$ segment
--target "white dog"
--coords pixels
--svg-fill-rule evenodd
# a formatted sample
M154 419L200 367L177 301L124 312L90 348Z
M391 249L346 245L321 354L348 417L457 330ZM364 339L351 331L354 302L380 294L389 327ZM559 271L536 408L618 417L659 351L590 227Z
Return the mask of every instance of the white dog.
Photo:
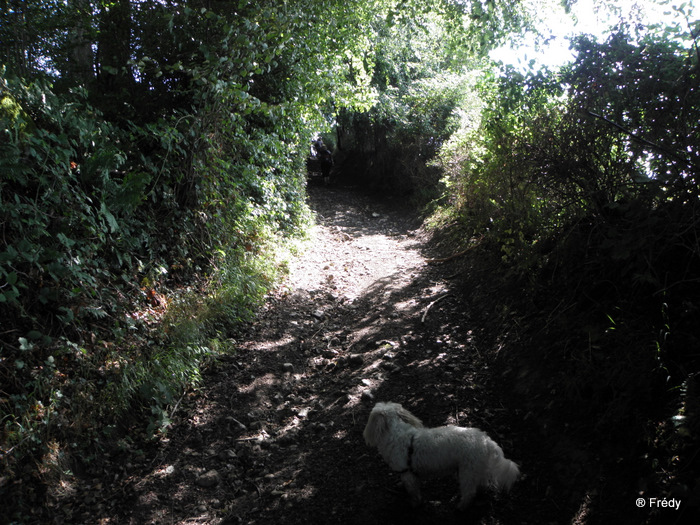
M433 477L456 473L459 479L461 498L458 505L460 509L466 509L479 487L484 487L507 492L520 475L518 465L504 457L503 450L480 429L446 426L431 429L423 427L421 421L397 403L377 403L371 412L363 436L368 446L376 446L380 454L392 470L401 474L401 478L415 506L421 502L419 477Z

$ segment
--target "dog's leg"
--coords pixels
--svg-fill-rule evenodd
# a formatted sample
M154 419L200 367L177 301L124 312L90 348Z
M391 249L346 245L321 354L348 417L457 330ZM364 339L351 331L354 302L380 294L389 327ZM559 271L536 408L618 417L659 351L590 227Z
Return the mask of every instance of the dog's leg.
M406 490L409 494L412 500L412 505L415 507L421 504L422 500L420 489L420 483L417 477L411 472L407 471L402 474L401 477L404 486Z
M461 498L458 504L459 511L467 508L475 495L478 487L473 477L471 469L465 468L460 468L459 475L459 482Z

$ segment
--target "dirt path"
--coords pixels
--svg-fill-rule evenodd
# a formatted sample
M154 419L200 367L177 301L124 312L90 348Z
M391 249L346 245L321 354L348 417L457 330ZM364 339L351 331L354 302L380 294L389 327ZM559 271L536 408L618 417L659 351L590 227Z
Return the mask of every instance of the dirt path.
M109 500L91 494L89 484L82 489L94 513L73 514L65 507L68 522L155 524L174 523L328 524L453 523L526 523L514 509L528 496L515 494L498 500L487 496L478 497L465 516L454 511L455 480L447 479L425 484L426 505L412 510L395 474L391 473L376 452L366 447L361 436L370 409L377 400L401 402L431 426L450 423L481 427L502 445L508 456L521 463L510 418L491 385L488 352L481 345L469 309L458 298L441 266L427 265L417 225L400 212L339 187L311 187L310 200L319 220L312 241L292 264L288 283L275 293L240 345L239 353L219 363L207 376L202 390L182 402L181 419L158 446L139 455L125 450L121 470L96 476L92 493L105 494L104 484L114 485ZM534 523L552 522L551 509L538 512Z

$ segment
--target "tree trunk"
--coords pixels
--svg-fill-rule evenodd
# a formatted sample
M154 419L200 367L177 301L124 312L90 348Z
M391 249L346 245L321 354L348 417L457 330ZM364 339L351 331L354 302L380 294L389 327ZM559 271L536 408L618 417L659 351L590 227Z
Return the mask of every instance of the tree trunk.
M92 40L90 37L90 26L92 19L90 0L69 0L69 6L72 12L76 13L76 25L69 31L67 57L68 61L66 75L68 81L72 83L77 83L84 84L94 79L94 61L92 45Z
M30 37L28 33L27 11L29 7L21 0L10 0L0 3L0 9L2 9L2 16L0 23L6 27L0 27L0 41L5 48L0 57L4 57L15 73L22 77L27 77L32 66L31 59L32 53L29 47Z
M106 95L119 93L133 85L133 77L128 62L131 57L131 9L130 0L117 0L110 5L104 7L100 17L98 41L98 78L100 86Z

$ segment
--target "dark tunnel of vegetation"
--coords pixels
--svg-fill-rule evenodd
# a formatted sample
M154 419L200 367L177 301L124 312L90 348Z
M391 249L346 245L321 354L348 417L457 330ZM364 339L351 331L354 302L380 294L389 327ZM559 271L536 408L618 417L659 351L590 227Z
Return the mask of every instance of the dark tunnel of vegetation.
M488 61L488 51L529 26L530 16L520 2L427 0L259 1L171 0L0 0L0 464L6 481L66 444L91 451L117 433L127 412L146 414L151 433L167 427L167 409L181 390L198 381L201 364L228 349L227 337L252 316L280 272L274 248L303 232L311 220L304 197L310 140L322 135L335 154L334 178L409 201L436 227L458 232L459 243L478 238L480 250L496 263L500 278L514 285L541 326L531 332L529 362L543 361L565 390L606 404L611 391L637 398L637 405L662 399L683 422L683 435L697 441L700 302L699 176L700 172L699 23L672 29L620 24L603 42L583 35L572 41L576 61L558 70L497 68ZM157 323L137 311L169 305ZM565 314L544 318L558 304L570 306ZM614 410L605 415L623 427L627 420ZM563 333L581 343L556 343ZM2 482L0 490L9 495L12 483ZM657 414L633 415L653 421Z

